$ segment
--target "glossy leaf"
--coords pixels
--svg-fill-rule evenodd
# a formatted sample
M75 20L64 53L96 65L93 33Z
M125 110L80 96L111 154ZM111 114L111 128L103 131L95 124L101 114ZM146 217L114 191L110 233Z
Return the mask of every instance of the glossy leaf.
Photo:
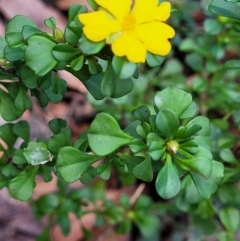
M95 154L104 156L109 154L113 152L122 146L131 142L129 141L133 138L123 131L121 129L119 125L115 119L111 116L105 113L101 113L96 116L96 117L93 122L92 122L88 131L88 136L89 144L91 148Z
M9 183L8 188L11 195L15 198L22 201L26 201L32 196L33 190L35 186L35 177L37 170L37 168L36 167L29 170L23 172L19 175L12 179Z
M30 164L34 166L35 166L47 163L52 161L53 157L47 148L47 147L44 143L40 142L29 142L27 147L25 148L24 149L24 153L23 151L24 156L28 162Z
M57 62L53 56L52 54L52 50L56 44L51 40L44 36L33 35L28 38L28 45L25 51L25 55L26 63L30 69L34 70L37 76L43 76L53 69L57 64Z
M163 167L159 172L156 181L156 190L157 192L162 198L167 199L171 198L178 194L179 190L180 192L181 184L180 179L175 168L172 163L172 160L170 155L168 155L165 163Z
M145 160L133 168L132 174L137 178L144 181L148 182L152 181L153 177L153 172L151 163L151 159L150 157L146 157Z
M176 115L172 110L166 109L159 112L156 119L156 124L159 131L166 137L170 139L172 139L176 133L180 125L179 121Z
M64 180L66 182L74 182L79 179L82 175L90 166L101 158L101 157L94 155L89 155L73 147L67 146L62 148L61 148L58 153L56 164L57 171Z
M26 17L21 15L16 15L18 16L13 17L8 23L6 27L6 40L9 46L9 47L14 48L21 46L25 44L25 42L23 38L22 31L23 27L27 25L30 26L37 28L37 27L30 19Z
M214 13L215 14L231 18L238 20L240 20L240 9L236 4L229 2L228 2L224 0L214 0L210 3L209 8L210 12Z
M165 109L169 109L175 112L177 116L181 118L181 116L187 108L191 105L192 99L191 95L179 89L173 87L169 87L160 92L157 92L154 99L156 105L159 110Z

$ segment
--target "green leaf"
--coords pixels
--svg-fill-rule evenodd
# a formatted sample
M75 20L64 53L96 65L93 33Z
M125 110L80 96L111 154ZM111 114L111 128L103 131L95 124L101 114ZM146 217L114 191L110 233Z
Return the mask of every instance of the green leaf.
M190 170L195 172L199 174L208 179L210 176L212 172L212 156L211 152L207 149L203 147L198 147L198 152L194 154L195 155L191 157L191 155L189 158L184 156L184 153L182 157L177 158L178 161L185 166L187 170L191 169ZM176 155L181 154L181 149L180 149Z
M31 90L31 95L36 97L39 103L42 108L46 107L48 103L48 99L46 95L41 91L37 89L33 89L35 90Z
M28 123L29 122L23 121L19 121L18 123L14 124L13 129L13 131L17 136L22 138L25 142L29 142L30 138L30 127Z
M91 76L93 77L89 71L88 65L84 64L82 68L80 69L82 70L76 71L72 70L72 69L67 67L66 70L67 71L69 72L79 79L79 80L84 81L83 84L85 84L85 81L89 80Z
M229 2L224 1L226 0L214 0L210 3L209 7L209 11L213 13L214 14L224 16L230 18L237 19L235 20L240 20L240 8L236 4Z
M62 128L60 133L51 137L49 140L48 147L51 152L56 153L60 150L59 149L65 146L70 146L70 143L71 133L70 129L66 128Z
M4 49L7 45L7 43L4 37L2 36L0 36L0 58L1 60L4 56Z
M57 62L52 54L52 50L56 44L45 36L38 35L34 35L29 37L27 41L28 45L25 51L25 57L27 66L36 72L35 73L39 76L43 76L52 70L57 64Z
M45 25L51 29L55 29L56 27L56 21L54 17L49 17L51 18L46 19L44 22Z
M192 96L189 94L179 89L173 87L169 87L160 92L157 92L154 99L156 105L159 110L165 109L169 109L175 112L178 118L181 118L181 116L184 112L191 104L192 100Z
M137 178L142 180L148 182L152 181L153 177L153 172L152 168L151 159L149 155L145 160L133 168L132 174Z
M97 11L99 7L99 6L96 2L95 0L88 0L89 5L91 6L93 10Z
M6 40L9 46L9 47L14 48L24 45L25 45L25 42L23 38L22 31L23 27L27 25L37 28L37 27L30 19L26 17L21 15L16 15L18 16L13 17L8 23L6 27Z
M160 66L164 61L166 57L153 54L149 52L147 54L147 62L148 66L153 68L156 67Z
M111 172L111 167L110 163L106 163L99 165L97 168L97 172L100 177L104 180L108 180L110 178Z
M60 119L61 118L57 118L52 120L48 123L49 127L53 133L55 135L59 134L61 132L62 128L63 128L67 127L67 123L66 120Z
M217 186L221 181L223 179L224 173L224 168L223 164L219 162L213 161L212 164L212 172L210 178L206 180L205 178L198 174L193 172L190 172L190 174L200 194L204 199L208 199L212 194L216 192L217 188Z
M144 105L137 108L138 109L133 110L132 114L139 120L143 122L148 122L151 114L149 108L146 106Z
M95 154L104 156L109 154L113 152L122 146L131 142L132 137L127 134L123 131L121 129L119 125L115 119L111 116L105 113L101 113L96 116L96 117L93 122L92 122L88 131L88 135L89 145Z
M87 39L85 35L82 35L80 39L79 40L79 47L83 54L87 55L91 55L99 53L101 49L105 46L105 41L94 42Z
M15 198L22 201L26 201L32 196L33 190L35 186L35 177L37 170L37 168L36 167L29 170L22 172L22 173L11 180L10 181L8 187L10 194Z
M81 52L79 49L75 48L68 44L65 44L61 43L56 45L55 45L52 50L52 53L56 60L62 62L67 61L73 58Z
M52 73L50 72L45 75L39 78L38 78L37 82L37 86L42 89L48 89L50 87L51 83Z
M164 158L166 154L166 146L162 146L164 145L160 142L158 141L154 141L152 142L151 142L149 146L148 153L151 157L152 159L156 161L160 160Z
M76 45L78 44L78 42L82 35L82 31L83 25L78 21L80 20L76 20L76 21L69 22L65 29L64 33L64 37L65 41L69 43L69 44Z
M68 15L68 22L76 20L78 20L78 15L82 13L86 13L88 10L86 6L75 3L75 4L72 5L69 10Z
M30 89L32 89L36 88L38 80L39 77L37 76L33 70L29 68L25 65L23 65L20 70L21 77L23 81L23 84Z
M146 122L143 122L141 123L137 126L136 131L138 135L144 138L146 138L149 133L151 132L151 128L150 124Z
M204 22L204 31L208 34L212 35L216 35L220 34L220 33L222 29L222 24L216 19L206 19Z
M159 131L166 137L170 139L172 139L176 133L180 126L180 125L179 121L176 115L172 110L166 109L159 112L156 119L156 124Z
M112 61L112 65L115 73L117 77L118 77L122 79L126 79L130 77L135 73L137 65L134 63L127 61L127 59L126 58L114 56Z
M71 183L69 182L74 182L79 179L82 175L90 166L101 158L101 157L94 155L89 155L73 147L64 147L59 150L56 163L56 167L58 172L64 180L66 182Z
M83 55L81 55L81 56L75 59L71 62L71 68L75 71L79 71L83 66L85 60L85 56Z
M181 186L181 184L180 179L174 166L173 166L171 157L168 153L166 161L163 167L159 172L156 181L156 190L157 192L162 198L167 199L171 198L178 194L180 190Z
M32 35L41 33L43 32L39 29L35 27L27 25L25 25L22 30L22 34L25 41L26 40Z
M45 144L42 142L29 142L27 148L24 148L24 153L23 151L24 156L29 164L36 166L42 164L44 164L53 160L53 157L47 148L46 144Z
M21 165L27 163L27 161L24 156L23 154L23 150L21 149L19 149L15 151L13 157L13 162L18 165Z
M15 107L15 104L14 99L11 98L10 95L1 89L0 90L0 113L3 119L7 121L13 121L19 118L23 113L23 111L19 110Z
M225 70L240 70L240 60L235 60L234 59L226 61L222 66L222 69Z
M14 48L9 48L11 47L7 46L4 49L4 56L7 60L11 61L15 61L20 60L24 58L24 51L26 47L27 46L22 46Z
M28 95L24 86L20 86L18 94L16 97L15 102L15 106L18 110L23 111L24 111L31 108L32 106L32 102L30 96Z
M80 178L80 181L84 184L88 184L93 181L96 177L98 173L97 172L96 168L92 166L90 166L82 175Z
M238 161L234 155L234 152L233 154L232 150L224 148L224 150L223 148L220 152L220 156L225 162L234 164L238 164Z
M239 210L237 208L231 207L225 207L220 210L219 215L222 224L223 224L227 231L232 232L230 233L235 233L239 230L240 218Z

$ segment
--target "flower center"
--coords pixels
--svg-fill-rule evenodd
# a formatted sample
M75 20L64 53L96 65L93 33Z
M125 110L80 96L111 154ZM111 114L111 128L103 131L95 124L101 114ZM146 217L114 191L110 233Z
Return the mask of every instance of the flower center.
M129 30L134 28L136 21L136 20L133 14L129 14L125 16L122 24L124 30Z

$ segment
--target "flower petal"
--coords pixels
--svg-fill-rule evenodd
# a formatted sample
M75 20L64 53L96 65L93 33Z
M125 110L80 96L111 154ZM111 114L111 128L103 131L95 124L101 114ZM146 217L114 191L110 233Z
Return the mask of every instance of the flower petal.
M135 4L132 13L135 17L137 21L138 24L148 22L155 20L155 13L157 9L158 1L159 0L135 0Z
M79 20L85 25L83 29L83 31L87 38L92 41L96 42L101 41L105 39L111 34L122 30L122 26L120 22L116 19L111 19L105 11L96 11L98 12L93 12L89 13L79 14Z
M96 0L97 4L109 11L109 12L119 20L122 21L125 15L128 14L129 14L132 2L132 0Z
M173 37L175 34L175 32L173 28L164 23L156 21L151 22L143 24L137 26L136 29L137 35L139 39L140 40L144 43L148 51L155 54L163 56L168 54L169 53L171 49L171 45L168 40L168 39Z
M145 62L147 52L146 49L145 45L137 39L133 32L129 31L123 31L122 35L118 38L116 40L112 45L112 50L115 55L120 57L125 56L126 56L128 60L133 62L136 63Z
M171 9L171 4L168 2L165 2L161 3L159 7L156 8L155 12L154 16L155 14L155 19L159 21L165 21L170 17Z

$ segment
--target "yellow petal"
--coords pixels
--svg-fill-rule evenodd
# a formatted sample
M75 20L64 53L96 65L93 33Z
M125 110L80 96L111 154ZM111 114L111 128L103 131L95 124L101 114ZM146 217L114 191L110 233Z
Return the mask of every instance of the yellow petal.
M137 39L135 35L132 32L128 31L123 31L122 35L118 38L116 40L112 45L112 50L115 55L120 57L125 56L126 56L128 60L133 62L136 63L145 62L147 52L146 49L145 45Z
M155 19L159 21L166 21L170 16L171 8L171 4L168 2L163 2L160 6L156 8L155 12L154 16L155 14Z
M148 51L155 54L163 56L168 54L171 49L171 45L168 40L168 39L174 37L175 33L174 29L164 23L156 21L151 22L143 24L137 26L136 29L137 35L139 39L140 40L144 43Z
M155 13L157 9L158 0L136 0L135 3L132 13L135 17L136 19L138 24L147 22L155 20Z
M132 2L132 0L96 0L97 4L109 11L109 12L119 20L122 21L125 15L128 14L129 14Z
M85 25L83 29L83 31L87 38L92 41L97 42L101 41L105 39L111 34L122 30L122 28L121 24L117 19L113 19L109 17L107 13L104 11L98 11L94 12L82 14L79 14L79 20Z

